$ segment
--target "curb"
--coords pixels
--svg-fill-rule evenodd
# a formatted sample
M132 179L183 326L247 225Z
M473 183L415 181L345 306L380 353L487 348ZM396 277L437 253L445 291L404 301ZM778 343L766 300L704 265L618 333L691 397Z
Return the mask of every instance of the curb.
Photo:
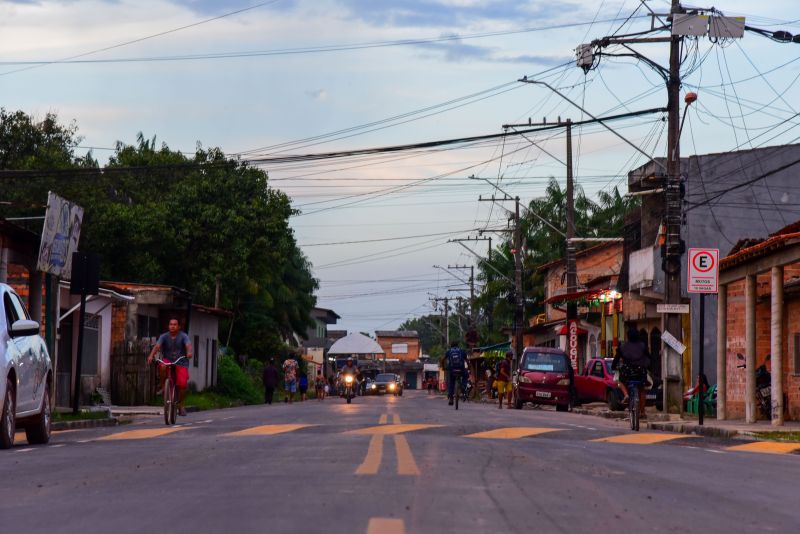
M648 422L646 426L650 429L698 435L709 437L726 438L730 439L732 438L743 437L739 431L710 426L701 426L695 423L656 422Z
M627 412L623 411L615 412L616 411L606 410L599 411L595 410L591 410L583 408L577 408L573 407L572 412L583 415L587 415L609 419L617 419L622 420L627 418Z
M117 426L119 423L119 419L115 417L103 419L95 419L71 421L53 422L51 425L51 430L58 431L80 429L102 427Z

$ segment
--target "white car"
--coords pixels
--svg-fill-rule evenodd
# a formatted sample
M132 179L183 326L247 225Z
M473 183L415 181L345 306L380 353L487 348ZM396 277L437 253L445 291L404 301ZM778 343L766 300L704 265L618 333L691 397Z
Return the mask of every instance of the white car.
M49 442L51 430L51 397L53 378L51 361L44 341L40 335L40 324L31 319L21 299L11 287L5 284L0 284L0 297L2 301L0 314L0 449L11 448L14 443L16 428L25 428L28 444L43 444Z

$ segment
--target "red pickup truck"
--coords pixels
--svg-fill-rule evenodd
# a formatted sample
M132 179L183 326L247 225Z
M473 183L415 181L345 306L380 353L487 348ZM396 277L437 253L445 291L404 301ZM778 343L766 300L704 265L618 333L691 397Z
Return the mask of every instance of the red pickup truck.
M584 369L583 373L574 377L575 392L579 403L598 402L606 402L611 410L617 411L623 409L622 401L623 395L614 378L614 373L611 368L612 358L593 358L588 361ZM657 410L663 410L661 380L655 379L655 386L646 392L646 405L656 406Z
M575 376L574 381L576 395L579 403L598 402L606 402L611 410L621 410L623 396L614 379L611 367L612 358L593 358L587 362L582 374Z

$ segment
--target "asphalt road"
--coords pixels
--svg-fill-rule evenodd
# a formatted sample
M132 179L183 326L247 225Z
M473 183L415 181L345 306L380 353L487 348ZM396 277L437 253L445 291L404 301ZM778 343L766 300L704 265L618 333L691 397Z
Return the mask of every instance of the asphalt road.
M622 422L547 410L498 410L492 405L468 403L455 412L443 399L408 390L403 397L358 397L350 406L338 398L287 405L256 406L191 414L169 429L157 417L124 426L57 433L49 446L31 447L21 443L9 451L0 451L0 531L25 533L258 532L394 533L409 532L619 532L621 528L658 532L797 532L800 528L800 455L748 452L732 449L745 443L656 432L630 433Z

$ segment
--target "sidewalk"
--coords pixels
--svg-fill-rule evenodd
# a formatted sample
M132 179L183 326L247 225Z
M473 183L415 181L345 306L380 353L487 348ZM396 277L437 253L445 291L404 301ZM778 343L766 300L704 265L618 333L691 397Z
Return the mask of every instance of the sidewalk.
M647 419L642 421L648 429L700 435L712 437L748 439L780 439L781 434L787 435L787 440L800 440L800 422L788 421L782 427L773 427L770 421L759 421L753 424L748 424L741 420L729 420L719 421L712 417L705 417L703 426L699 425L697 417L685 414L682 418L676 414L666 414L658 411L651 407L647 407ZM574 408L572 412L588 415L613 419L627 419L628 411L610 411L604 403L592 403ZM772 433L778 435L767 438L761 433Z

